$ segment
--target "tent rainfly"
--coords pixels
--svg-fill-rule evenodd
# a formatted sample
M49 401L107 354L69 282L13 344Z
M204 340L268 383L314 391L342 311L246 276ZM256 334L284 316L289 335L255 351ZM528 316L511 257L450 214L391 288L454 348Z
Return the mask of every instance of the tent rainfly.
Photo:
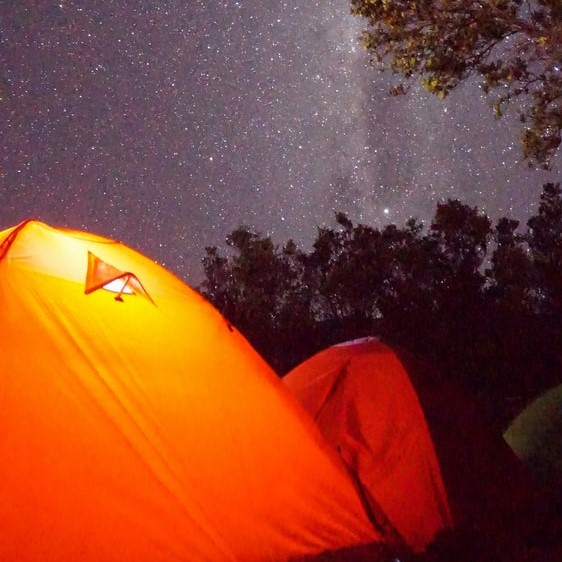
M380 547L383 541L366 514L362 500L338 455L325 443L317 427L245 339L223 319L207 301L162 267L118 242L88 233L54 228L37 221L29 221L0 232L0 459L0 559L5 561L80 562L238 561L249 562L299 560L329 552Z

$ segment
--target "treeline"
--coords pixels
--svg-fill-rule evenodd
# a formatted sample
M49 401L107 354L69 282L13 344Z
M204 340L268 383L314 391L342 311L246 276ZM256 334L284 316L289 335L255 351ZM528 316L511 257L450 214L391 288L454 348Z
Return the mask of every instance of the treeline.
M498 427L503 427L516 411L545 389L562 381L562 191L559 184L544 184L536 214L529 219L525 227L516 220L502 218L494 225L484 213L455 199L439 205L428 228L412 218L401 228L391 224L381 229L354 223L343 213L336 214L337 227L320 229L310 251L303 251L291 240L279 247L269 238L241 226L227 237L227 256L214 247L207 248L203 263L205 278L199 289L247 338L280 375L329 344L373 334L428 361L444 375L470 387L495 416Z

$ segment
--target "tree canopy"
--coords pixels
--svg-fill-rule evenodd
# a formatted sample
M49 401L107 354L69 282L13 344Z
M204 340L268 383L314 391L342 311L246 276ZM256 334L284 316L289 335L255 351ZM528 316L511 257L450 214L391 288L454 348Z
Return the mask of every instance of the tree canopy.
M484 91L494 95L494 114L499 118L509 103L518 100L517 107L523 127L521 137L523 157L531 164L547 168L561 141L562 112L562 4L559 0L351 0L351 13L365 19L368 25L361 38L375 65L382 69L390 69L407 81L398 83L391 89L395 93L405 93L409 79L420 78L428 91L443 99L461 83L474 76L478 77Z
M215 247L207 248L203 262L205 277L200 289L247 338L280 375L327 345L374 334L427 360L444 374L471 388L496 417L499 428L513 415L511 404L514 399L520 405L528 402L544 389L562 381L562 190L558 184L545 184L536 214L529 219L525 230L516 219L500 218L494 226L486 214L455 199L438 204L432 221L427 227L412 218L402 227L388 225L381 229L353 223L345 213L336 213L334 227L320 228L309 252L299 248L292 239L280 246L270 238L240 226L227 237L228 258Z

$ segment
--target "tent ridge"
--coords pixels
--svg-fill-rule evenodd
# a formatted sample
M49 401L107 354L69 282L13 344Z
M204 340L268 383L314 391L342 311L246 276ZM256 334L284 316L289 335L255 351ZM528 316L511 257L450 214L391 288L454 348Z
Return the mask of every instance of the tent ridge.
M2 261L5 256L19 233L31 222L36 222L36 219L31 218L25 220L15 227L9 235L4 239L0 245L0 261Z

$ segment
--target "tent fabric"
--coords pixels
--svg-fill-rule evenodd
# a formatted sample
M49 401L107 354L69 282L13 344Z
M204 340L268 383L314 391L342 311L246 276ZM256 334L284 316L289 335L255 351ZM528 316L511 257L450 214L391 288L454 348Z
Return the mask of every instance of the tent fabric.
M422 409L406 372L396 356L388 347L373 339L330 347L302 364L283 377L284 382L316 420L325 438L336 446L350 470L357 475L369 500L378 512L382 510L392 524L413 550L422 551L434 538L437 532L452 527L452 519L439 465Z
M512 422L504 434L505 440L517 455L527 463L540 482L548 487L557 486L559 496L562 500L562 385L550 389L537 398L522 411Z
M36 220L0 232L0 477L0 559L14 561L153 561L286 561L373 543L380 545L382 538L367 518L358 490L336 453L324 442L317 427L245 339L201 296L156 263L120 243L92 234L50 227ZM109 266L105 272L132 274L143 290L117 294L102 287L86 295L89 253Z

